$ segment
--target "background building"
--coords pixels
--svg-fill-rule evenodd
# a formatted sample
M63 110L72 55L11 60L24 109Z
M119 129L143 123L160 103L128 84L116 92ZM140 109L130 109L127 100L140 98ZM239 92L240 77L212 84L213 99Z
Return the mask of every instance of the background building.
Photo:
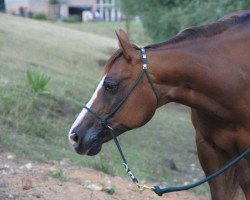
M97 0L97 5L96 3L97 8L97 12L100 14L100 19L107 21L117 21L121 20L122 15L121 14L120 10L117 8L117 4L116 0Z
M121 20L122 15L119 9L118 9L116 0L59 0L55 1L49 0L6 0L6 11L9 13L27 17L31 15L39 13L43 13L50 19L60 19L62 20L71 16L78 16L81 21L99 20L108 21L117 21Z

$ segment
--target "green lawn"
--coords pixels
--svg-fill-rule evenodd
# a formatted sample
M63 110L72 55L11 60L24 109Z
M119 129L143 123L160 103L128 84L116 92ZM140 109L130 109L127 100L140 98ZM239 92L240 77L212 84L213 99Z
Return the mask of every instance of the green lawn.
M104 145L101 153L95 157L86 157L77 155L67 142L67 133L80 110L92 94L100 77L101 68L98 64L98 60L106 60L117 47L117 41L113 32L120 27L123 23L104 23L66 24L36 21L0 14L0 138L0 147L5 148L21 156L40 161L68 159L74 164L90 167L115 175L125 176L119 155L112 141ZM171 185L182 184L187 181L192 182L194 177L199 178L196 171L192 170L190 166L194 164L199 167L195 150L194 131L191 124L189 113L185 111L178 111L177 107L173 105L169 108L165 107L159 110L153 119L146 126L122 135L120 139L130 165L135 174L142 180L149 180L154 182L161 181L167 182ZM47 89L50 94L38 95L30 91L26 78L26 72L29 69L41 72L51 77ZM167 159L173 159L181 172L171 170L164 164ZM143 33L141 25L133 23L132 28L139 30L131 34L132 39L138 37ZM194 191L202 193L207 190L207 186L203 186ZM143 43L142 39L139 43Z
M103 35L110 38L115 38L115 30L122 29L127 31L126 27L126 23L124 21L122 22L101 22L71 23L61 23L59 22L53 23L60 26L66 27L77 30L90 33L94 33L98 35ZM143 31L142 24L139 22L130 22L130 26L129 30L130 40L136 44L140 46L144 46L152 41Z

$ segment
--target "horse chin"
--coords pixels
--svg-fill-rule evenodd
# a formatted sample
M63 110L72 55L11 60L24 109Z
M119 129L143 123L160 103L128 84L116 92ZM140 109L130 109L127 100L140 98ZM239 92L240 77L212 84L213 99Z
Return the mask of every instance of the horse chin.
M102 144L103 144L111 140L112 138L111 134L109 132L107 135L107 131L106 131L101 134L105 134L106 136L92 144L90 148L87 150L85 154L88 156L94 156L98 154L101 150L102 148ZM107 136L108 135L110 136Z
M76 153L80 154L81 155L93 156L98 154L101 150L102 146L102 144L98 143L93 143L95 144L91 145L89 149L85 150L83 149L85 148L75 148Z
M86 155L89 156L95 156L96 155L101 151L102 145L101 144L99 145L94 145L89 149L87 150Z
M102 133L103 137L102 142L102 144L106 143L113 139L111 134L109 130L104 130Z

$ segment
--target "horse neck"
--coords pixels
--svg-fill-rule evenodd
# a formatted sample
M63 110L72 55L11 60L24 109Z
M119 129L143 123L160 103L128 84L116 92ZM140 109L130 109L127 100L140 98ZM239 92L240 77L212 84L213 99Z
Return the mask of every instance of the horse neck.
M177 102L188 106L194 108L214 114L221 118L230 119L232 115L225 105L223 105L221 97L215 95L213 92L215 88L213 84L211 84L211 79L215 74L208 74L209 69L205 67L206 63L209 59L203 51L203 54L192 49L192 45L172 45L163 47L148 49L148 56L150 71L159 94L159 107L170 102Z

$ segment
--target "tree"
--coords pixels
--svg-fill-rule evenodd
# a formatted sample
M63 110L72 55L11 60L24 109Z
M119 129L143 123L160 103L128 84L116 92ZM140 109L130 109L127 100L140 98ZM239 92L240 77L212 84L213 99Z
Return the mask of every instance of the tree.
M57 0L49 0L49 3L53 5L58 4L60 2Z
M130 34L130 23L132 18L137 15L137 13L140 7L139 8L139 3L137 3L141 0L136 1L136 2L133 0L121 0L119 1L118 2L118 6L121 7L122 10L124 15L126 16L126 31L128 35L129 38Z
M140 16L145 32L155 41L157 42L165 40L174 35L180 31L188 27L203 24L209 23L231 12L243 9L247 9L250 5L249 0L243 0L239 1L229 0L212 1L206 0L135 0L137 1L129 0L120 0L120 7L124 14L129 15L136 15Z
M0 12L5 12L5 0L0 0Z

